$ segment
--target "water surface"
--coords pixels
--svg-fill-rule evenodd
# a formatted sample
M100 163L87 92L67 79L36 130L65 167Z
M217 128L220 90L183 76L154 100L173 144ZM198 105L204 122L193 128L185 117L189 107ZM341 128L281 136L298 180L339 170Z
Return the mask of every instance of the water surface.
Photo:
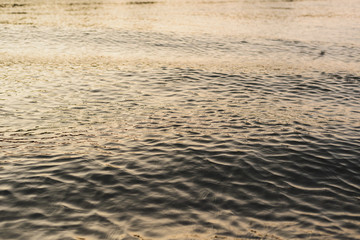
M22 0L24 1L0 1L0 239L332 239L360 240L360 104L360 25L360 4L357 0L337 1L333 0L303 1L188 1L184 0L164 1L64 1Z

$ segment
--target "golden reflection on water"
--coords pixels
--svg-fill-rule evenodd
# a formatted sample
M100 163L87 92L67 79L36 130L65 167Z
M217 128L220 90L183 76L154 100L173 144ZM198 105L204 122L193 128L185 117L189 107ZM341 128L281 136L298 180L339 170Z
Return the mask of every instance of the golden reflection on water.
M279 72L286 74L299 74L305 71L316 71L320 69L325 72L330 72L335 69L359 75L360 71L357 63L351 63L345 64L339 61L330 63L324 62L315 62L303 60L301 64L289 62L285 63L281 60L276 60L264 62L263 60L249 60L248 57L233 59L221 60L223 59L216 60L203 57L189 57L185 59L170 58L164 59L154 56L135 57L129 56L103 56L87 54L82 56L76 54L56 55L42 55L37 52L29 51L28 53L16 54L17 53L7 54L0 53L0 65L13 67L17 66L31 66L35 68L42 66L43 71L49 68L50 74L52 74L52 69L81 69L82 71L93 70L96 68L99 70L129 70L159 68L166 66L172 68L190 68L201 69L207 71L224 71L230 74L234 74L240 71L243 73L256 73L261 74L265 73L272 74Z
M347 30L352 27L356 27L360 19L360 14L356 9L360 7L356 1L346 1L341 4L334 0L330 1L243 1L204 1L200 0L194 1L171 0L153 1L132 1L94 0L87 1L55 0L46 1L38 0L26 0L19 3L8 3L0 5L0 23L7 24L26 24L38 26L87 27L96 27L167 32L190 33L197 34L202 33L251 36L280 37L292 39L297 38L305 38L311 40L326 40L331 29L337 29L341 25ZM332 34L332 38L343 41L354 41L347 36L346 40L340 36Z
M166 161L177 155L187 151L191 159L197 149L202 161L209 164L209 169L216 167L240 168L238 164L256 165L252 154L246 161L235 161L211 155L211 151L226 152L228 147L241 151L252 140L269 143L263 148L249 147L250 151L265 157L256 159L264 162L258 170L266 183L283 167L271 162L271 146L278 147L281 155L290 146L301 158L303 147L308 147L305 137L312 137L315 154L333 151L323 139L339 140L337 150L343 145L351 150L348 141L359 127L356 91L358 76L354 76L352 84L346 81L347 76L360 73L359 63L355 56L359 48L358 26L359 12L354 9L360 4L355 1L347 1L340 5L335 0L319 1L249 1L165 0L161 1L69 0L26 0L0 4L1 45L0 50L1 109L2 113L1 125L2 155L20 161L39 152L46 155L70 153L85 156L84 167L95 165L124 170L135 174L162 167L156 154L149 161L149 167L127 168L128 162L145 163L132 154L132 144L145 143L144 158L157 148L152 141L157 140L171 145ZM244 202L239 202L234 209L214 208L217 212L199 211L199 219L204 222L209 221L220 226L233 222L236 226L223 226L236 234L246 233L253 238L263 238L256 232L249 232L253 224L260 228L284 229L289 232L303 232L295 220L274 222L255 218L258 210L249 206L250 216L241 216L248 211L236 211ZM262 200L263 192L270 191L266 185L258 193L249 191L254 175L230 189L230 199L249 194L249 199ZM199 198L195 202L207 199L211 202L227 197L222 191L211 193L206 185L197 191ZM311 185L304 187L299 179L290 175L298 165L290 165L288 174L289 187L308 191L321 189ZM115 211L105 211L106 216L117 225L126 227L132 223L118 221ZM151 228L151 222L164 221L151 214L138 217ZM190 234L190 238L209 239L216 234L207 228L204 234ZM131 196L118 204L110 203L111 207L126 206L126 201L142 204ZM240 172L225 172L224 176L230 176L227 180L236 182ZM176 166L165 172L164 176L170 176L175 168L187 167L180 161ZM192 143L193 134L204 136L204 142ZM334 217L325 223L340 229ZM178 231L182 240L184 231L193 232L187 227ZM148 178L144 186L150 188L154 178ZM231 197L236 187L244 191ZM194 192L178 191L191 198ZM278 203L273 198L267 206L272 207ZM329 138L326 127L335 129ZM281 180L272 187L283 186L285 181ZM208 137L220 140L214 143L208 142ZM312 224L322 224L314 218L310 218ZM170 185L167 192L173 194L174 186ZM261 171L274 165L270 172ZM294 139L299 145L285 141ZM289 190L289 197L300 197L295 195ZM312 171L323 173L315 166ZM41 163L35 155L33 162ZM88 162L88 156L97 160ZM335 192L342 187L334 185ZM103 187L100 180L95 186ZM80 174L84 169L73 170ZM234 159L240 156L234 151ZM300 174L312 174L305 170ZM193 181L192 175L185 181ZM67 201L64 196L60 204ZM331 181L327 188L332 189ZM90 192L86 190L79 195Z
M347 1L340 5L333 0L313 2L307 1L207 1L200 0L192 1L175 0L145 1L82 0L78 1L66 0L25 0L17 3L9 2L0 5L0 22L4 28L20 25L18 31L23 32L14 39L14 43L0 49L1 62L62 62L92 64L92 60L103 65L125 65L129 63L148 65L176 65L184 67L203 67L232 70L241 66L242 70L276 70L298 69L306 71L314 69L358 72L358 63L340 60L335 57L328 60L327 56L320 58L315 57L331 43L347 45L351 48L358 49L360 45L360 38L356 32L359 27L356 23L360 21L360 15L356 8L360 5L355 1ZM42 31L46 34L47 30L80 31L90 35L98 31L129 32L167 34L178 37L183 42L170 50L167 46L166 37L158 35L153 40L166 47L147 49L143 47L150 43L146 39L132 49L124 45L124 51L107 51L87 43L83 36L78 37L78 43L71 46L64 46L62 40L53 36L57 46L50 46L46 43L36 43L39 39L31 39L31 35L22 30L20 26L29 27L24 30L49 28ZM237 42L240 38L254 44L246 49L234 49L226 53L213 49L212 45L216 44L220 47L228 42ZM203 53L199 54L190 50L184 55L181 44L185 43L190 44L193 40L184 37L194 37L199 41L205 41L211 36L216 38L212 43L201 47L194 42L192 46L196 50L200 49ZM286 44L299 45L294 53L285 49L280 51L272 44L280 39ZM301 43L306 42L310 47L314 45L311 53L302 54ZM121 39L109 39L107 35L102 41L121 41ZM263 40L270 41L270 45L265 49L266 45ZM26 47L28 40L33 45ZM263 45L263 49L257 49L258 45ZM68 33L68 37L74 37L72 33Z

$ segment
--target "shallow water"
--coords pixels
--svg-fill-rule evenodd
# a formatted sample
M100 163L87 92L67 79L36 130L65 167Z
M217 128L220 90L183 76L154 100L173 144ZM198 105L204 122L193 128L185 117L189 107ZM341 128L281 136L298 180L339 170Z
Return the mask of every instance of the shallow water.
M354 0L338 2L334 0L304 1L131 1L53 1L0 1L0 239L302 239L360 239L360 57L360 3Z

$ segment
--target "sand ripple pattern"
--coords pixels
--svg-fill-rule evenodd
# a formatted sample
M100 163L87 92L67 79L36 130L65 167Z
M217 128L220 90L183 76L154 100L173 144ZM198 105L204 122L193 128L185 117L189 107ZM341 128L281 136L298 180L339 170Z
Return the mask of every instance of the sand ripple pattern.
M184 232L207 239L217 236L257 239L264 237L268 239L356 239L360 234L360 161L360 77L344 73L310 73L306 75L285 75L229 74L191 69L164 68L159 69L132 71L88 71L79 73L54 70L49 81L49 75L41 76L43 70L21 73L16 81L5 77L1 99L0 142L0 239L75 239L80 236L89 239L168 239Z

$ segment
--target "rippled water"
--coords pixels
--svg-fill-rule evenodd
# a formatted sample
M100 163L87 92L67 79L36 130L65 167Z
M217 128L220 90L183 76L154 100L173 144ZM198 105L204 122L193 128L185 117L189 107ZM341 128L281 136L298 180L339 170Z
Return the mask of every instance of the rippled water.
M49 0L2 1L0 8L0 239L309 239L360 239L360 24L360 3L354 0L252 1L197 1L176 0L171 1Z

